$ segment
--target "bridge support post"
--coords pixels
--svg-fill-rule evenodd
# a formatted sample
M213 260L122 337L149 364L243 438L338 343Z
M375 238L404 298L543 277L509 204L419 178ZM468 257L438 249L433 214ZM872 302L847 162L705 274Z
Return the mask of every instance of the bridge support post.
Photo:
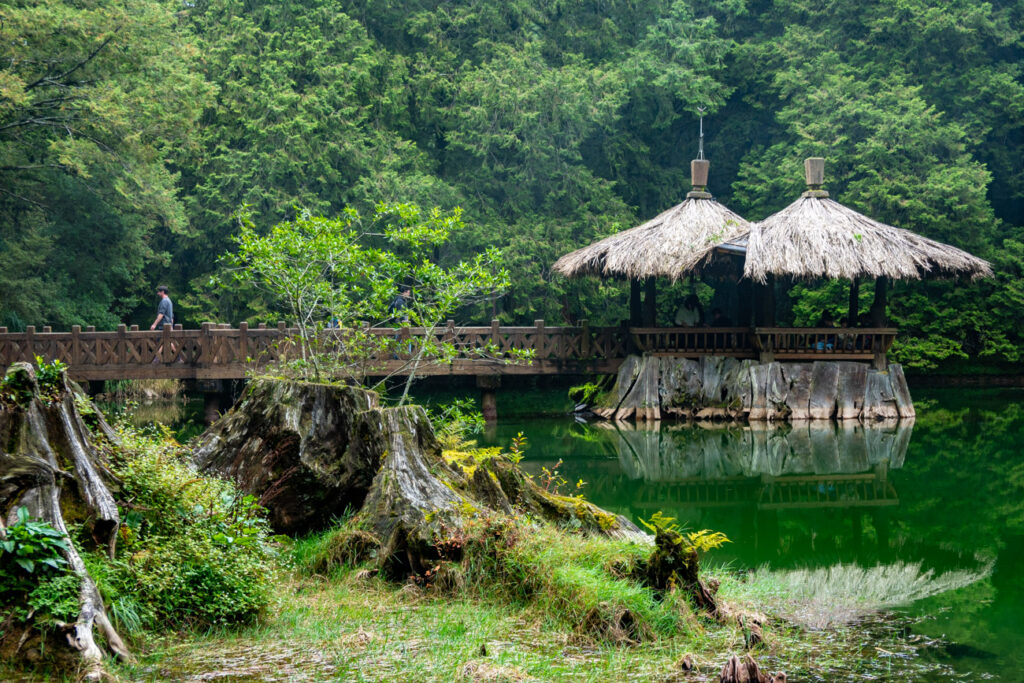
M203 394L204 408L204 422L209 425L217 421L223 411L230 407L230 396L224 382L220 380L198 380L195 388Z
M497 404L496 400L497 390L501 384L501 377L497 375L477 375L476 379L477 387L482 390L481 401L481 411L486 422L490 424L497 422Z

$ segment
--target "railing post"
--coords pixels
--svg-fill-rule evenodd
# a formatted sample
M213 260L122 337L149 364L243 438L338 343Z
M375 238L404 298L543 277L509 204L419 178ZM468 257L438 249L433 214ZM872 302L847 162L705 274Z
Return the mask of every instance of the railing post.
M197 360L201 360L204 365L212 364L212 322L203 322L201 325L201 333L198 341L199 351Z
M536 330L534 337L535 337L535 355L538 360L544 360L546 349L544 333L545 335L545 323L544 319L538 319L534 321Z
M22 351L22 358L18 359L29 363L34 362L35 351L34 344L35 326L29 324L26 328L26 342Z
M500 321L497 319L491 319L490 342L495 349L495 355L499 356L503 355L500 343Z
M168 323L162 324L162 331L161 362L172 363L175 359L175 353L172 347L171 337L172 325Z
M761 348L759 355L759 362L764 363L774 362L775 358L775 335L771 333L767 334L759 334L758 336L762 339Z
M589 360L591 356L591 333L589 320L585 319L580 321L581 329L581 360Z
M73 325L71 329L72 336L71 355L70 364L73 368L81 363L81 343L80 339L81 329L81 325Z
M116 356L118 364L126 364L127 360L127 342L126 338L127 328L126 324L119 324L117 328L117 339Z
M872 342L871 347L873 351L873 357L872 364L874 369L880 371L885 371L887 368L887 345L885 342L885 335L879 334L872 334Z
M239 324L239 356L240 354L239 362L244 363L248 363L248 342L247 338L248 330L248 325L247 321L244 321Z

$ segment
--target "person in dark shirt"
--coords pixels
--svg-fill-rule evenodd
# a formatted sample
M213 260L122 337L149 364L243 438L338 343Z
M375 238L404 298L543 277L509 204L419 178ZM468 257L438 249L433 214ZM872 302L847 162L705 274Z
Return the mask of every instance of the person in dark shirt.
M402 286L397 295L393 298L388 307L388 310L392 317L403 323L409 323L409 314L403 310L410 305L411 295L411 288L407 286Z
M712 312L712 318L711 327L731 327L733 322L725 315L721 308L715 307Z
M408 325L410 318L407 309L411 302L412 293L410 286L404 285L399 288L399 292L388 305L388 311L392 318L403 325ZM401 358L398 353L402 332L398 331L395 335L394 339L395 343L395 352L392 356L393 360ZM405 354L411 354L412 350L412 342L408 341L404 349Z
M149 329L155 330L165 324L169 324L173 326L173 304L168 293L168 287L164 285L160 285L157 289L157 294L160 299L158 306L156 319Z
M167 324L173 326L174 322L173 304L169 296L168 287L164 285L157 286L157 294L160 300L158 306L156 318L150 328L152 330L162 329L163 325ZM156 364L160 362L163 346L161 345L158 349L152 363ZM172 352L178 352L177 346L172 341L171 346ZM180 354L177 358L177 362L184 362L184 358Z

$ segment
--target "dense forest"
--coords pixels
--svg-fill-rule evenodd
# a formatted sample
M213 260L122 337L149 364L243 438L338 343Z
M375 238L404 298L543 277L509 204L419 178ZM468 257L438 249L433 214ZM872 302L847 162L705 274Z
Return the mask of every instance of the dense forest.
M753 221L790 204L802 188L802 159L825 156L831 196L873 217L969 250L993 263L997 278L980 282L899 283L891 297L890 318L903 332L895 356L912 367L933 368L950 359L999 363L1019 360L1024 324L1024 1L966 2L791 0L508 0L174 0L8 0L0 15L0 326L150 323L157 283L168 283L184 324L279 317L255 293L219 286L220 257L232 248L242 207L263 230L303 209L326 216L391 200L464 210L465 229L433 257L448 263L492 246L501 248L514 285L492 308L466 311L466 319L524 321L615 323L627 314L622 283L557 279L548 271L558 256L677 204L689 189L688 168L697 151L698 111L702 111L715 198ZM788 315L795 324L812 323L823 306L846 307L841 283L809 282L792 286Z

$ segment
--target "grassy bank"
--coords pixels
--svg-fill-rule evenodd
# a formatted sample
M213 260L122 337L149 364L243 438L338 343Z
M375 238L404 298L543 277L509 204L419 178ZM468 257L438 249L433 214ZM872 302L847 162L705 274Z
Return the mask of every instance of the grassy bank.
M441 596L409 585L398 586L345 569L330 576L306 576L296 571L281 585L278 599L264 624L239 630L221 630L153 640L138 666L121 671L132 680L179 680L230 674L232 680L449 681L453 680L690 681L714 680L728 656L744 652L744 634L737 628L697 619L689 631L633 645L617 645L585 638L543 609L468 596ZM875 632L866 643L864 629L850 627L816 632L778 623L767 630L768 643L751 653L764 668L788 671L791 680L839 680L869 676L928 675L939 671L914 665L915 645L905 640L898 628ZM741 581L721 572L722 591L734 609L756 600ZM699 670L686 674L679 665L684 656L692 655Z

